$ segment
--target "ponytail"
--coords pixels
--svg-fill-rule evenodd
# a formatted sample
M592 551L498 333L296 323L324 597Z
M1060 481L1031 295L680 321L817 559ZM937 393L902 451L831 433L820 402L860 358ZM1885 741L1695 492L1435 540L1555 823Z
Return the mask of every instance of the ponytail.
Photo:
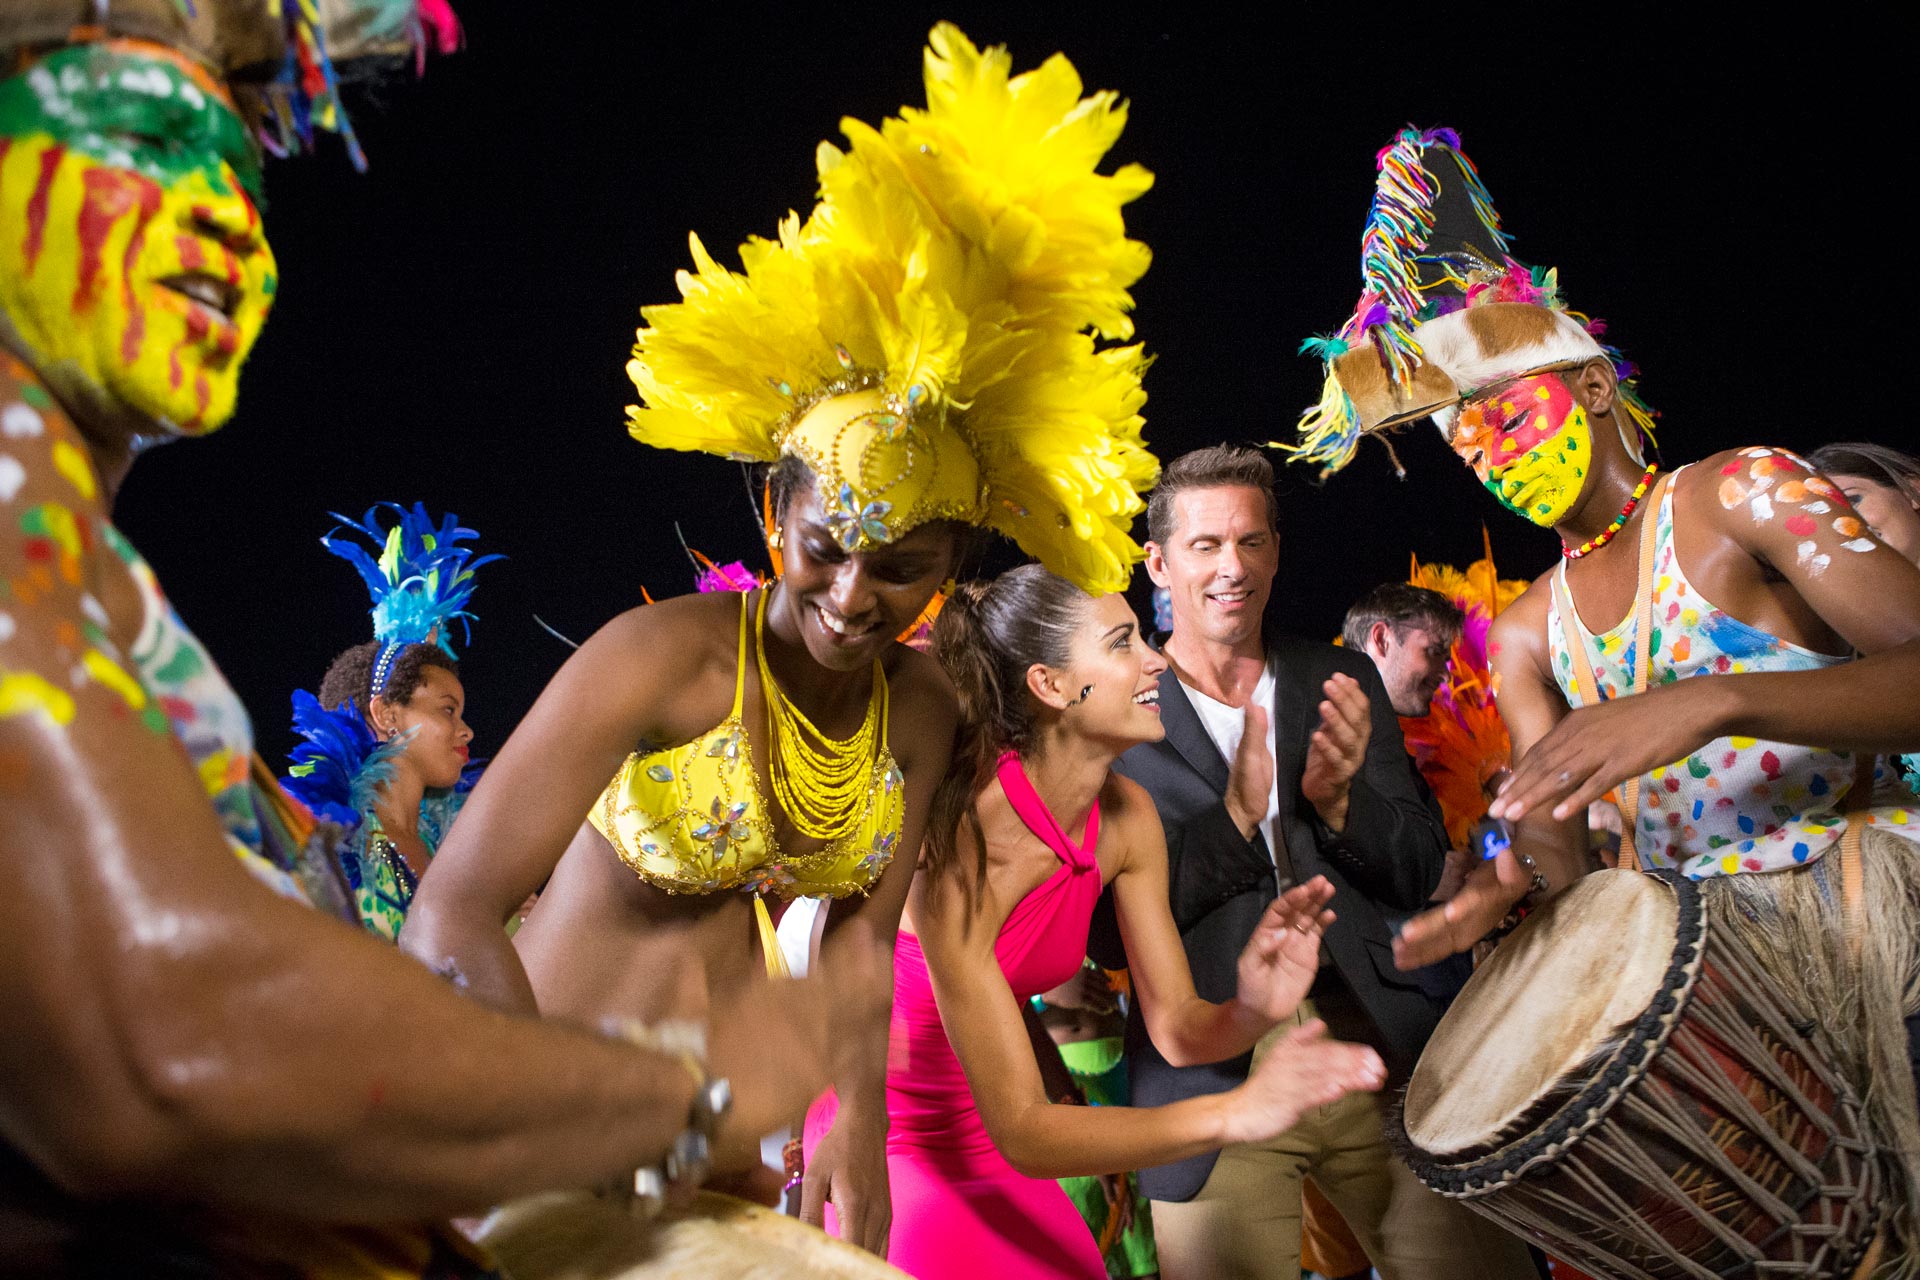
M1035 728L1034 708L1025 677L1032 664L1065 667L1073 633L1090 598L1078 588L1037 565L1025 565L986 582L972 581L958 587L943 606L932 631L932 650L957 689L961 719L952 765L934 792L922 863L936 892L949 873L961 877L970 911L985 881L988 853L974 798L990 783L1000 753L1028 746ZM978 853L971 868L959 866L957 839L962 820L969 825Z

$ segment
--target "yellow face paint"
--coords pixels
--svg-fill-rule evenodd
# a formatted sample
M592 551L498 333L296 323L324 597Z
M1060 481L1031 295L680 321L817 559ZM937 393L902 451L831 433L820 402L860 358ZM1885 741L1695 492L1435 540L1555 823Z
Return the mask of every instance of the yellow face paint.
M56 382L76 377L170 431L201 434L222 424L234 409L239 369L260 331L276 288L274 261L246 186L255 176L246 134L219 85L188 59L158 46L123 42L64 49L0 84L0 305L43 372Z
M1591 428L1585 409L1576 402L1562 379L1553 373L1524 377L1495 392L1471 398L1461 409L1452 440L1453 449L1472 464L1483 484L1505 507L1544 527L1554 527L1571 509L1584 486L1592 452Z

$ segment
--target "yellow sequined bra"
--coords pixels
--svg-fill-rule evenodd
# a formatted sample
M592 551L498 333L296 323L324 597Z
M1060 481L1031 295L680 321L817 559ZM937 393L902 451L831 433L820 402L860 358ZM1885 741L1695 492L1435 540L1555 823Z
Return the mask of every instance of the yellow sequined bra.
M879 746L861 814L851 831L805 856L782 857L777 845L767 803L754 770L742 712L746 666L748 600L743 595L734 699L729 717L709 732L681 746L630 755L589 814L589 820L639 878L670 893L704 894L740 888L787 897L865 894L899 850L904 816L904 777L886 744L888 689L880 662L874 663L873 696L879 707ZM763 590L755 621L756 643L763 628L767 592Z

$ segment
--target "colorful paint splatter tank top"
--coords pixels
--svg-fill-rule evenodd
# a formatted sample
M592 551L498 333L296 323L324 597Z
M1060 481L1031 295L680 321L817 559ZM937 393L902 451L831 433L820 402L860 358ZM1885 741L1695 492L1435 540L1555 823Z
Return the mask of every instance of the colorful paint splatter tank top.
M1814 860L1840 839L1848 821L1839 810L1855 776L1852 754L1738 736L1720 737L1686 758L1644 774L1634 837L1643 859L1654 866L1679 869L1691 878L1786 869ZM1822 669L1847 661L1848 657L1816 653L1748 625L1713 605L1690 583L1676 557L1673 537L1672 484L1657 514L1649 687L1695 676ZM1598 636L1574 619L1603 701L1631 688L1635 659L1634 616L1631 612L1615 626ZM1889 801L1868 811L1868 822L1920 841L1920 810L1900 803L1907 795L1883 762L1876 775L1876 797ZM1589 701L1588 691L1578 689L1561 616L1551 597L1548 606L1548 636L1555 678L1571 705ZM1565 560L1554 572L1565 575Z

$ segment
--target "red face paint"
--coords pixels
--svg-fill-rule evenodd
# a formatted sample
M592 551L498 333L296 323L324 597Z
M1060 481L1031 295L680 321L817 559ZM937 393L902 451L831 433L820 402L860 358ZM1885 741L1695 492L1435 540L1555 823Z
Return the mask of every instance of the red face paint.
M66 153L65 145L57 144L42 153L35 187L26 207L27 230L23 246L23 254L29 273L33 270L42 247L51 186L60 163Z

